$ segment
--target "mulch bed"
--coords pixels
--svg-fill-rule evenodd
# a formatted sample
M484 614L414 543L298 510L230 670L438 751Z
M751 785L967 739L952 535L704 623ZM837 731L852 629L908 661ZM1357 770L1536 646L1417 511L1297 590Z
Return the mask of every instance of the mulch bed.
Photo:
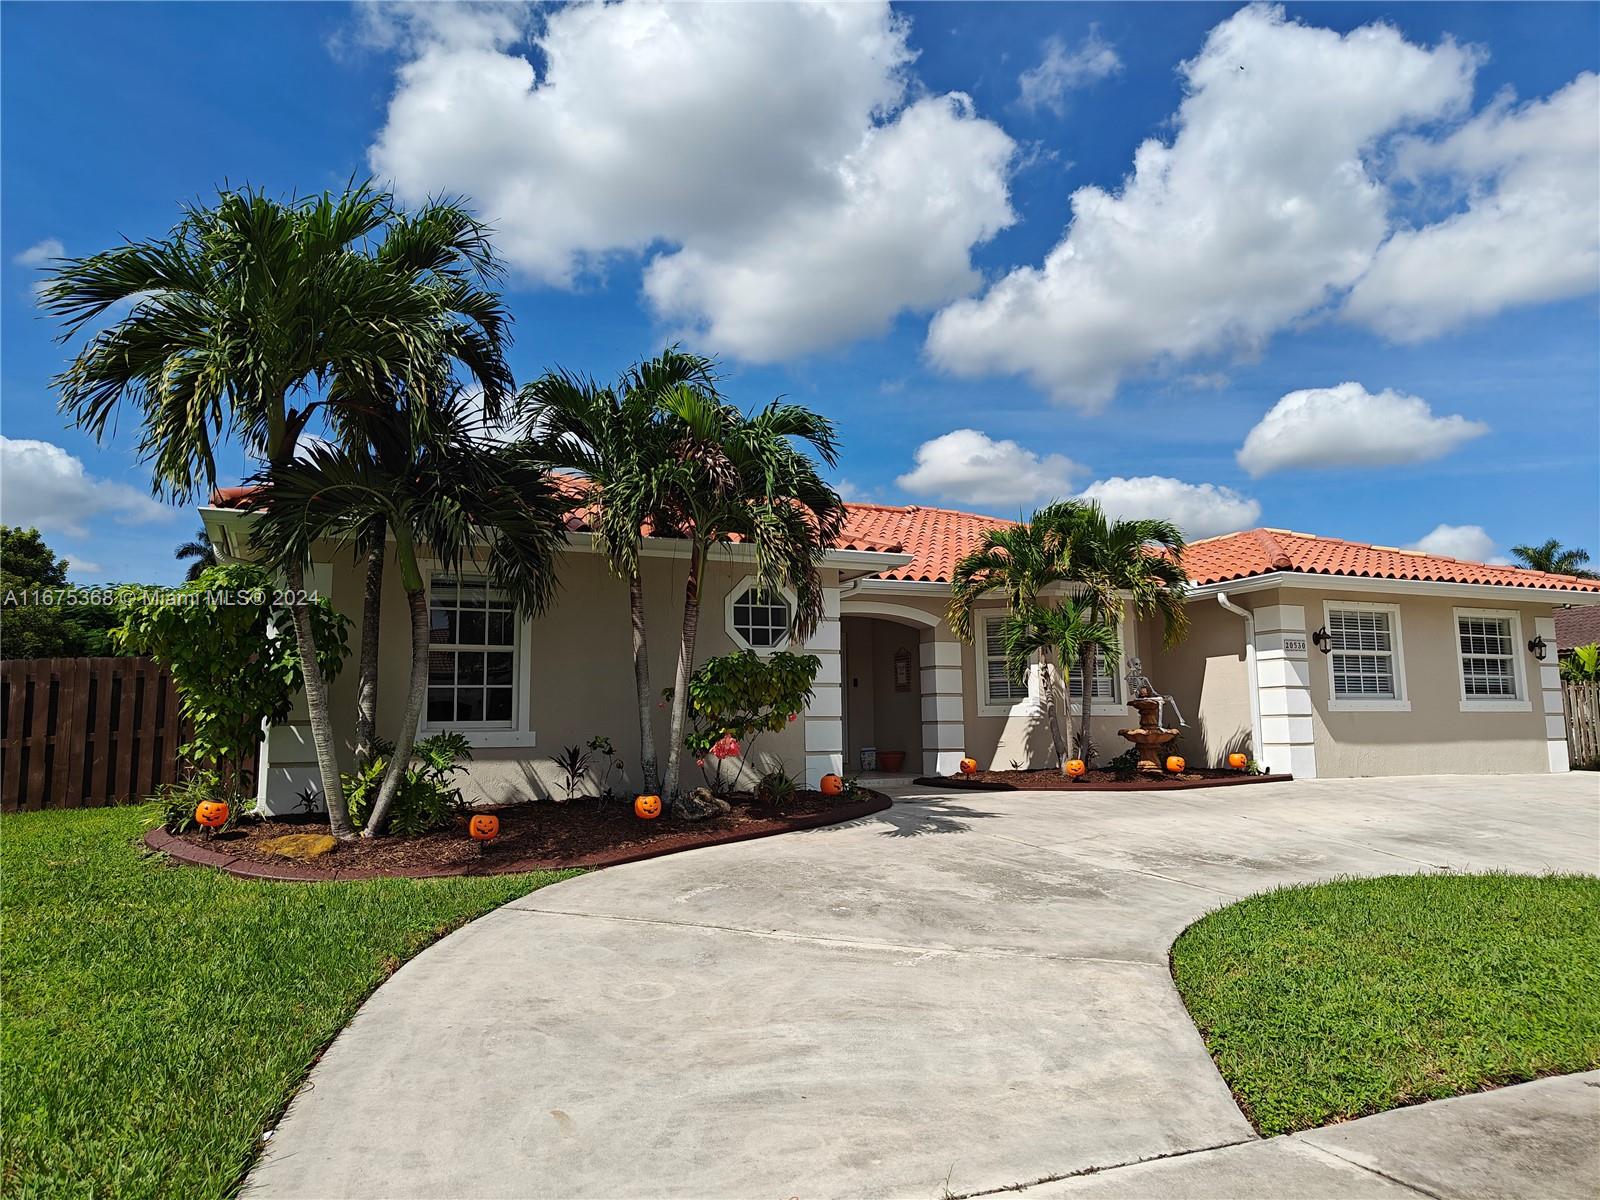
M1132 779L1120 777L1111 770L1096 768L1075 780L1053 769L1018 771L980 771L972 775L920 777L913 781L919 785L954 790L988 791L1031 790L1118 790L1141 791L1174 790L1231 786L1288 781L1294 777L1289 774L1250 775L1234 770L1202 768L1157 777L1140 775Z
M500 817L500 836L482 847L467 836L464 817L457 827L413 838L357 839L305 864L260 850L260 842L288 833L326 832L326 820L294 817L243 820L235 829L208 839L197 830L176 836L159 827L144 838L147 845L185 863L214 867L244 878L313 881L498 874L536 870L610 866L704 846L740 841L852 820L889 808L889 797L869 791L854 800L803 789L780 811L746 798L733 798L730 814L693 823L665 815L649 822L633 816L631 801L584 798L563 804L540 802L476 809Z

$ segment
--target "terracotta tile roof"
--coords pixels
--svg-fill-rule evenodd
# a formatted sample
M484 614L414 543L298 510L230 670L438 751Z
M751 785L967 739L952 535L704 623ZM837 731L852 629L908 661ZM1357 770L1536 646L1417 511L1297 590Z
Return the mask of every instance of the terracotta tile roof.
M1193 583L1204 584L1243 579L1276 571L1369 578L1526 587L1571 592L1600 593L1600 582L1512 567L1486 565L1463 560L1271 528L1260 528L1191 542L1182 557ZM941 508L850 503L838 549L908 553L913 560L904 567L880 573L880 578L947 583L959 559L978 546L987 530L1015 525L1015 521ZM585 532L591 509L581 503L587 491L585 481L563 475L561 484L574 500L567 528ZM253 488L222 488L213 493L212 504L221 507L245 507Z
M924 581L948 581L958 560L977 547L987 530L1014 525L1012 521L947 509L850 503L843 534L837 545L841 549L911 553L913 562L901 568L880 573L881 578Z
M1487 565L1464 560L1277 529L1262 528L1191 542L1183 557L1192 582L1200 584L1237 580L1276 571L1385 579L1510 586L1576 592L1600 592L1600 582L1512 567Z

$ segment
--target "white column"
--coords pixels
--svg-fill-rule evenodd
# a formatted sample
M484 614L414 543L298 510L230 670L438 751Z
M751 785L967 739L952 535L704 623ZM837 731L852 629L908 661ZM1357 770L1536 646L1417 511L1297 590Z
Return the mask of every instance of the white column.
M1545 640L1548 658L1543 663L1535 660L1546 730L1547 760L1551 773L1564 773L1570 770L1569 752L1563 695L1560 677L1556 635L1553 617L1542 616L1534 618L1535 634ZM1523 647L1514 647L1517 653L1525 652Z
M806 786L816 789L825 774L842 774L844 763L844 734L842 696L842 647L840 623L840 590L836 587L824 588L822 621L803 647L804 652L815 655L822 662L813 685L813 698L804 715L804 728L806 759Z
M1308 655L1309 644L1303 605L1268 605L1254 609L1259 709L1261 714L1262 746L1257 749L1256 758L1268 770L1275 773L1291 773L1298 778L1309 779L1317 776Z
M947 775L956 773L965 751L966 732L964 718L962 647L945 624L922 630L920 647L923 771L927 775Z
M315 798L316 807L325 808L321 778L304 691L296 690L287 722L268 729L260 747L257 771L257 811L270 815L284 815L303 810L300 796L309 791ZM324 597L331 597L332 569L330 564L310 564L305 573L305 588ZM292 639L295 633L290 627L280 632L282 636ZM355 639L359 641L359 630L355 630Z

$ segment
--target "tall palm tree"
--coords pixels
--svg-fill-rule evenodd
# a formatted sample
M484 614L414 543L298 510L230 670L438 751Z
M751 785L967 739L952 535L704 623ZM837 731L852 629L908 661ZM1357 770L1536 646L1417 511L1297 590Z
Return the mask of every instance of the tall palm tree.
M459 394L439 400L401 400L387 422L373 424L370 440L343 447L322 442L307 449L289 463L265 469L257 478L269 497L252 534L253 542L280 560L307 555L318 538L351 543L365 553L374 528L383 528L391 538L410 616L413 651L406 706L393 753L362 836L380 836L407 769L427 692L431 631L426 585L418 557L423 547L448 572L459 572L465 562L481 563L494 584L507 592L520 615L537 616L546 609L556 589L556 559L565 540L565 502L547 470L528 456L482 442L467 404Z
M581 475L590 486L574 496L574 504L588 509L595 543L615 575L627 581L639 727L641 775L646 792L658 792L661 786L655 738L640 557L645 528L660 521L673 447L662 404L668 390L682 386L715 389L712 360L670 348L658 357L632 366L615 387L605 387L558 369L525 386L519 395L526 447L540 460Z
M179 545L174 552L174 558L179 561L192 559L187 568L185 578L187 582L194 582L207 569L218 564L216 554L206 529L202 526L197 532L194 538Z
M222 191L213 207L190 206L165 240L127 244L89 257L63 260L50 274L40 302L63 321L63 341L121 305L127 311L93 335L57 381L61 407L79 427L102 439L125 403L140 416L139 452L152 468L154 492L182 504L216 484L216 446L231 437L268 468L289 465L301 435L325 407L335 414L338 396L380 392L397 378L414 391L439 388L438 362L453 359L481 383L486 411L498 412L512 386L503 355L506 318L498 296L478 285L498 273L485 228L456 204L435 202L405 217L387 193L362 184L338 194L279 201L251 189ZM308 607L291 604L313 737L333 834L345 838L353 834L340 780L326 689L317 661ZM304 560L278 562L290 596L304 595Z
M988 530L977 548L962 558L954 568L946 621L961 640L971 643L976 605L982 597L999 591L1005 596L1008 618L1039 608L1039 598L1046 588L1065 583L1068 546L1063 521L1067 506L1059 502L1036 511L1027 523ZM1058 709L1055 681L1057 643L1046 639L1038 648L1046 721L1058 770L1065 764L1068 753ZM1028 665L1024 662L1019 669L1012 669L1013 678L1024 678ZM1065 659L1059 664L1065 684Z
M1188 626L1184 597L1188 578L1180 561L1186 539L1175 523L1158 519L1110 520L1096 502L1073 501L1061 506L1061 535L1067 548L1066 575L1095 621L1115 624L1125 604L1138 616L1158 615L1162 618L1164 643L1169 647L1182 638ZM1079 656L1082 693L1079 740L1080 754L1088 747L1096 661L1103 648L1092 639L1085 642ZM1105 656L1114 663L1120 651L1107 651Z
M737 539L752 550L756 576L764 588L791 588L797 600L790 630L801 639L815 630L822 616L824 598L819 565L842 529L846 511L841 497L821 478L816 461L794 443L806 443L828 467L836 462L836 437L831 421L805 407L774 401L750 415L723 401L708 379L667 387L660 400L674 443L663 487L663 530L687 538L690 544L682 628L672 699L665 787L669 797L678 792L690 677L693 672L703 573L711 548Z
M1587 569L1585 565L1590 561L1590 554L1580 547L1566 548L1556 539L1552 538L1538 545L1521 545L1511 548L1511 554L1522 566L1543 572L1566 575L1589 579L1600 578L1600 574Z

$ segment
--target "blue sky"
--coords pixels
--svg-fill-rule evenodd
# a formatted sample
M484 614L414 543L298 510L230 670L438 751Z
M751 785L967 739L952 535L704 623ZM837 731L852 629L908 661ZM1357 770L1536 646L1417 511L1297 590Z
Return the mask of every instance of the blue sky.
M1600 11L1595 5L928 5L807 12L757 6L655 10L630 1L605 10L353 7L329 4L4 4L0 420L4 521L39 524L82 579L174 580L172 549L198 522L152 504L126 428L101 446L62 424L49 383L71 353L32 302L37 260L164 234L182 202L230 182L305 193L375 172L405 196L466 193L502 232L519 380L556 365L607 377L674 337L722 357L732 397L751 406L781 393L835 418L845 445L839 477L851 497L1015 514L1056 495L1091 494L1119 512L1169 511L1198 536L1256 523L1482 558L1550 536L1600 552L1599 112L1593 103ZM236 449L221 460L232 477L248 470Z

